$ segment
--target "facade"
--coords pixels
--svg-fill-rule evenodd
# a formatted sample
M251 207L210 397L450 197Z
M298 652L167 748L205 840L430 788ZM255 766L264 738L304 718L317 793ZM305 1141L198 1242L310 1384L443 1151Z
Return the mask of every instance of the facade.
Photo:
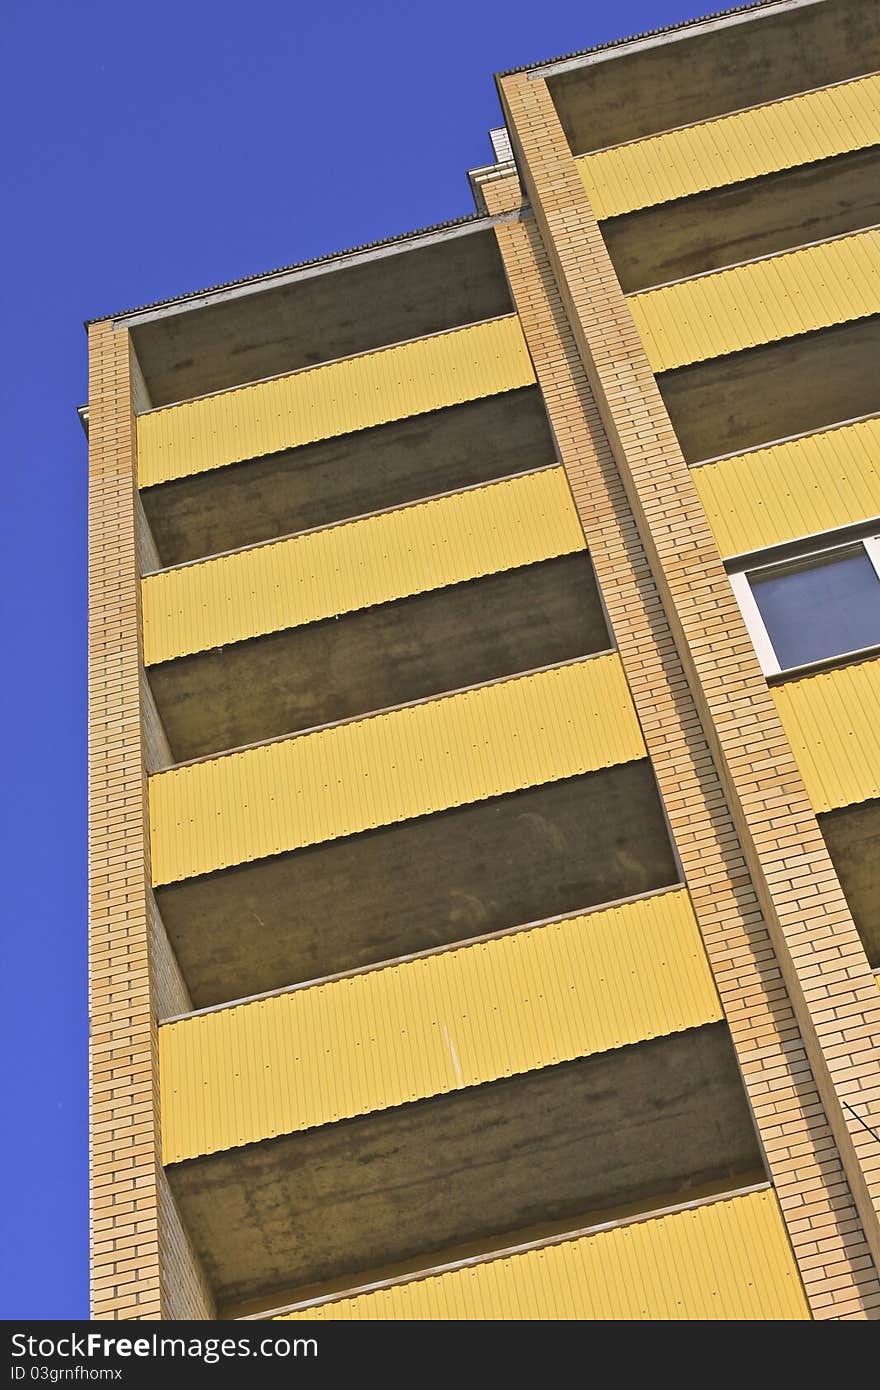
M470 173L477 213L456 223L90 323L90 721L93 1316L98 1318L873 1319L880 1309L880 932L880 384L880 12L862 0L777 0L501 76L493 163Z

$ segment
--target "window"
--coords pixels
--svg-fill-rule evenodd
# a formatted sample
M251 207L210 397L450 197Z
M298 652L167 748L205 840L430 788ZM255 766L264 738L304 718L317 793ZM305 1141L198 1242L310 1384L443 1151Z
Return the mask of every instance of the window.
M732 575L731 580L766 675L880 645L880 538L873 539Z

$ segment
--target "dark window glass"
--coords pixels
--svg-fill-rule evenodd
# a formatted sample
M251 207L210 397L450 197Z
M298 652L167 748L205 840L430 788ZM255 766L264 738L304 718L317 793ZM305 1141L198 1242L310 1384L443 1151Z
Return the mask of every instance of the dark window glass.
M823 659L880 643L880 580L863 547L823 559L806 561L750 577L751 587L780 665L783 669Z

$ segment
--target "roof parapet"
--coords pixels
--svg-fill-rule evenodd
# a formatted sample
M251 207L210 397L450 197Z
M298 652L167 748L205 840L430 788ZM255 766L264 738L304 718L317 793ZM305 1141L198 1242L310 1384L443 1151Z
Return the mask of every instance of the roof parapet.
M489 214L483 190L485 185L516 173L516 166L509 134L505 125L489 130L489 137L495 157L494 163L468 170L467 175L476 207L479 213L484 215Z

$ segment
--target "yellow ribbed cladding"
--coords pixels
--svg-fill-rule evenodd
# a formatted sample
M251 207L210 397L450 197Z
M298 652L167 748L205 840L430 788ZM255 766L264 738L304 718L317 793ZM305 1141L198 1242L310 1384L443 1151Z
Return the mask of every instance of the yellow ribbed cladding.
M606 218L872 146L880 141L880 74L873 75L580 157L577 165L597 218Z
M399 419L530 385L535 377L517 316L509 316L349 358L141 415L137 421L139 486L144 487Z
M880 418L873 418L717 461L694 469L692 475L720 551L725 557L740 554L880 516Z
M586 548L563 468L553 468L482 487L151 576L142 583L145 661L151 664L532 563Z
M426 814L643 757L644 745L618 655L609 654L163 772L149 779L153 881L158 885Z
M138 418L138 485L149 486L384 423L534 384L534 374L518 317L508 316L147 413ZM655 372L880 312L880 273L877 231L869 231L635 295L628 300Z
M783 724L794 751L810 798L817 814L880 796L880 660L875 659L813 675L775 687L773 694Z
M870 315L880 313L880 231L874 229L637 294L627 300L655 373Z
M171 1023L160 1029L163 1161L174 1162L472 1086L718 1021L723 1016L686 890L682 889L394 966Z
M498 1258L487 1260L279 1316L279 1320L632 1320L807 1320L810 1314L774 1192L763 1190L707 1203L684 1211L638 1221Z

